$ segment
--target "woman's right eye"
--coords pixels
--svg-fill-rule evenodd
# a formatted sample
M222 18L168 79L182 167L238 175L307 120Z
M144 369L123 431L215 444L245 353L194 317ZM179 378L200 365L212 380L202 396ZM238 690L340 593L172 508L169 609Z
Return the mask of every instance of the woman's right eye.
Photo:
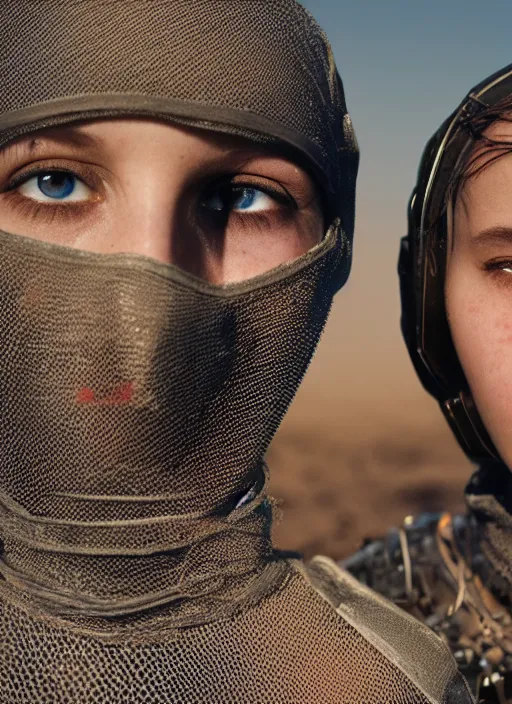
M46 170L38 173L28 178L15 188L22 195L36 201L50 203L60 203L86 201L90 199L92 191L83 181L70 171L58 170Z

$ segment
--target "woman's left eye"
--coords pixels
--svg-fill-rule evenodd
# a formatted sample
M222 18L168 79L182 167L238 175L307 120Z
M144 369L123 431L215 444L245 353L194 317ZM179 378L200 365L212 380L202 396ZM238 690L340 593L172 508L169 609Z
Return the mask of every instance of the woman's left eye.
M218 212L227 212L231 211L244 212L250 212L265 211L277 208L276 199L272 197L263 191L254 187L239 187L231 185L227 187L223 186L219 187L200 203L204 208Z
M90 188L73 173L66 171L51 170L53 171L43 171L29 178L17 187L18 192L24 196L40 202L73 202L89 200L92 192Z

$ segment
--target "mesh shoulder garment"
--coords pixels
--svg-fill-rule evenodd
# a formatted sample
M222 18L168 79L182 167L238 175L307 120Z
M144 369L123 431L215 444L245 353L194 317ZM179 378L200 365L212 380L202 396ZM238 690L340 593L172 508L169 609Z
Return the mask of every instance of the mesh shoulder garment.
M140 622L70 623L36 610L24 594L3 591L0 631L3 655L0 670L1 699L8 704L100 704L179 703L201 704L205 702L290 704L296 702L388 704L418 704L438 702L472 702L466 683L457 672L441 641L427 628L360 585L326 558L315 558L307 569L299 562L289 561L284 581L273 594L226 620L222 619L193 628L173 629L162 612Z
M0 145L78 120L136 115L244 136L303 165L317 182L325 202L325 238L307 254L257 278L227 286L214 286L174 267L132 254L95 254L0 232L0 704L197 704L262 703L430 704L471 702L471 696L444 644L425 627L362 587L322 557L309 566L274 551L270 542L271 508L265 487L264 454L310 362L336 292L346 280L350 267L358 149L332 53L322 31L298 2L283 0L5 0L0 3Z

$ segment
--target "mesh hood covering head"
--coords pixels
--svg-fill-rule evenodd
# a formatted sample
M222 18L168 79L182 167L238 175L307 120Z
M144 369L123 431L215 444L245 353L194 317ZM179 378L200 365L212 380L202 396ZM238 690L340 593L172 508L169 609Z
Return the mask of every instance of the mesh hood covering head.
M55 589L54 576L58 571L62 605L80 601L82 611L99 612L146 593L145 576L118 587L119 563L110 562L84 594L83 570L62 556L59 567L40 556L45 549L72 557L152 555L219 534L225 529L210 514L224 513L252 485L261 490L263 455L306 370L324 325L334 292L344 283L350 267L357 147L330 47L312 17L293 0L238 2L230 0L53 0L43 3L7 2L0 5L0 146L27 132L85 118L134 115L161 118L249 137L275 147L305 164L322 186L330 228L322 243L297 261L243 284L219 288L140 257L93 255L5 234L0 239L3 261L0 301L4 309L4 340L12 340L12 355L6 349L0 369L3 413L0 442L5 463L0 482L5 577L48 597ZM171 577L164 569L160 580L151 578L156 601Z
M0 144L38 128L84 118L132 114L157 117L243 135L277 146L308 166L324 189L330 222L323 241L299 260L242 284L217 288L171 267L134 255L95 255L0 232L0 407L0 574L0 703L18 704L124 704L304 702L418 704L471 701L445 650L416 624L344 583L333 564L311 571L273 550L269 538L271 515L263 471L263 455L310 361L336 291L349 273L357 150L332 56L322 33L306 12L292 0L53 0L0 3Z
M324 325L334 292L344 283L350 267L357 147L330 47L312 17L293 0L238 2L230 0L53 0L43 3L2 2L0 9L0 146L27 132L85 118L137 115L162 118L249 137L274 146L303 162L322 186L332 226L320 245L296 262L244 284L219 288L138 257L98 257L7 235L0 237L4 266L0 286L5 318L4 340L12 339L14 354L5 353L0 370L4 421L0 434L5 467L0 482L8 554L4 574L26 573L51 581L40 558L14 548L15 537L34 550L126 555L182 547L184 535L204 538L204 528L177 529L169 516L182 520L224 510L252 485L262 485L262 457L306 369ZM72 569L62 584L74 594L82 581Z
M344 100L343 89L328 42L313 18L294 0L82 0L16 1L0 3L0 67L2 87L0 98L0 145L23 132L88 116L133 114L163 117L247 136L285 147L312 170L327 194L332 213L342 215L346 236L351 237L353 229L354 195L358 149Z

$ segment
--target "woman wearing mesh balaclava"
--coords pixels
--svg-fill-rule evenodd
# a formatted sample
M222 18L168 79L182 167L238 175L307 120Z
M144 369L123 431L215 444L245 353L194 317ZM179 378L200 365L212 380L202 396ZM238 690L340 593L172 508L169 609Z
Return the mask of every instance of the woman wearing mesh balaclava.
M273 550L270 540L271 512L266 494L263 455L310 361L336 290L342 286L349 272L357 150L340 83L326 39L308 14L292 0L255 1L185 0L47 0L40 2L11 1L0 4L0 246L2 266L0 276L0 538L0 702L12 704L121 704L185 702L347 702L468 702L471 698L446 649L427 628L378 599L324 557L308 565Z
M428 143L420 167L418 181L410 207L409 234L404 238L400 266L403 312L403 331L415 368L426 388L438 400L463 449L479 466L466 487L467 514L458 516L426 514L390 534L386 540L371 543L345 564L359 578L385 594L434 628L448 642L462 670L479 696L494 702L512 701L512 404L511 283L512 277L512 66L508 66L476 86Z

